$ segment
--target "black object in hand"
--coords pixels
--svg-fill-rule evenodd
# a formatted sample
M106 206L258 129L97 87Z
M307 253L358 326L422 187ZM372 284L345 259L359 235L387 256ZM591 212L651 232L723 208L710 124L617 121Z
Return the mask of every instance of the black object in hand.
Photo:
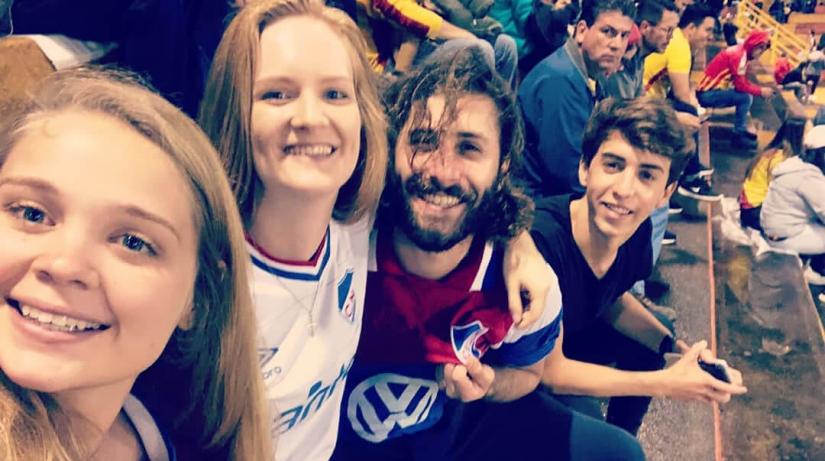
M731 379L728 370L726 362L723 360L719 360L714 363L709 363L699 359L698 363L701 369L717 379L731 384Z

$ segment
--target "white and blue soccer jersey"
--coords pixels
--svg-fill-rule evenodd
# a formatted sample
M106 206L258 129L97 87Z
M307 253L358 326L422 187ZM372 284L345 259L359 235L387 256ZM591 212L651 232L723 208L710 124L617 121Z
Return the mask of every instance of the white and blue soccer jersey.
M262 253L252 243L248 244L253 266L252 286L260 334L259 356L270 406L274 413L273 436L277 438L275 458L279 460L326 460L332 454L337 438L340 409L346 378L352 364L360 335L365 292L370 225L369 218L353 224L331 222L324 241L312 262L303 264L280 262Z
M445 405L447 398L435 378L436 368L443 363L462 363L472 354L486 364L496 367L525 367L539 362L551 352L559 335L562 316L560 291L556 280L552 280L543 315L526 330L515 328L507 306L507 296L502 273L502 253L486 242L474 242L468 254L455 270L442 279L430 280L406 273L395 255L390 236L383 240L380 234L372 243L362 338L348 380L342 410L341 441L354 437L375 443L425 430L435 425L450 407Z
M148 461L176 461L175 451L170 439L167 434L162 431L149 411L135 396L129 394L123 404L123 411L136 431L144 452Z

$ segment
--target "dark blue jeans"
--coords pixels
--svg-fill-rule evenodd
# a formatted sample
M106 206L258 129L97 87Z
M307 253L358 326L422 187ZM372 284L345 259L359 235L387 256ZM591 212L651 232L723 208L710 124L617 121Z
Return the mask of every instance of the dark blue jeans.
M747 93L741 92L734 90L708 90L710 91L697 92L697 99L702 106L712 108L735 106L736 110L734 129L737 131L746 131L749 112L753 102L753 96Z
M600 319L584 329L564 335L564 351L568 358L593 363L611 366L621 370L632 371L653 371L663 369L666 361L663 356L619 332L609 324ZM618 396L610 398L606 417L606 421L622 428L631 434L636 435L649 406L651 398L646 396ZM601 418L601 411L596 397L556 395L557 398L575 410L594 417ZM673 323L659 314L654 313L657 319L671 331L674 331Z
M698 157L699 139L698 131L693 134L694 148L694 152L689 158L683 172L683 177L689 180L694 178L700 172L702 167ZM668 95L668 100L675 111L688 113L694 116L698 116L698 110L691 104L686 103L678 99L672 94L672 93Z
M625 431L602 421L600 416L593 417L571 410L541 388L515 401L499 403L482 400L464 404L456 400L449 400L440 421L429 429L375 443L355 437L339 438L331 461L360 461L364 460L399 461L460 461L467 460L484 461L545 459L563 461L643 461L645 456L639 442Z

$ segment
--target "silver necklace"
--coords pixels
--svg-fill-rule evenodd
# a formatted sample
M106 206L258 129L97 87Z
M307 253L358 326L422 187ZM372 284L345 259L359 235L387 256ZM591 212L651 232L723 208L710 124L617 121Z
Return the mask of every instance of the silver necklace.
M313 295L311 304L308 308L304 303L287 285L281 278L282 277L276 275L275 278L283 289L292 297L295 302L303 311L307 313L309 323L308 326L310 337L314 336L315 324L313 312L319 289L321 280L320 279ZM263 250L253 239L250 232L247 237L252 246L260 252L266 254ZM325 239L330 237L325 234ZM323 240L322 245L325 243Z
M280 276L276 276L275 278L284 290L288 292L293 299L303 311L307 313L309 322L308 327L310 337L314 336L315 325L313 312L319 289L320 283L316 287L315 291L313 295L311 304L308 308L304 303L287 285L281 278Z

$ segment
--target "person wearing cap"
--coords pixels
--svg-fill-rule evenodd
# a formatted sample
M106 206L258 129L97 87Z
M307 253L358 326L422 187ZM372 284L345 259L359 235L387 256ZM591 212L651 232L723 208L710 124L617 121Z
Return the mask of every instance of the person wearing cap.
M809 130L804 139L804 154L800 156L791 156L783 161L773 170L771 182L760 213L760 219L764 234L770 244L774 247L812 256L825 254L825 175L822 170L825 166L825 126L820 125Z
M736 108L734 127L734 140L755 148L757 135L747 129L747 118L755 96L769 98L775 93L771 87L757 85L749 81L746 74L749 61L757 61L770 46L770 36L768 32L756 30L748 35L742 44L731 46L720 52L714 57L706 67L704 75L697 88L697 99L702 106L711 108L732 106Z

